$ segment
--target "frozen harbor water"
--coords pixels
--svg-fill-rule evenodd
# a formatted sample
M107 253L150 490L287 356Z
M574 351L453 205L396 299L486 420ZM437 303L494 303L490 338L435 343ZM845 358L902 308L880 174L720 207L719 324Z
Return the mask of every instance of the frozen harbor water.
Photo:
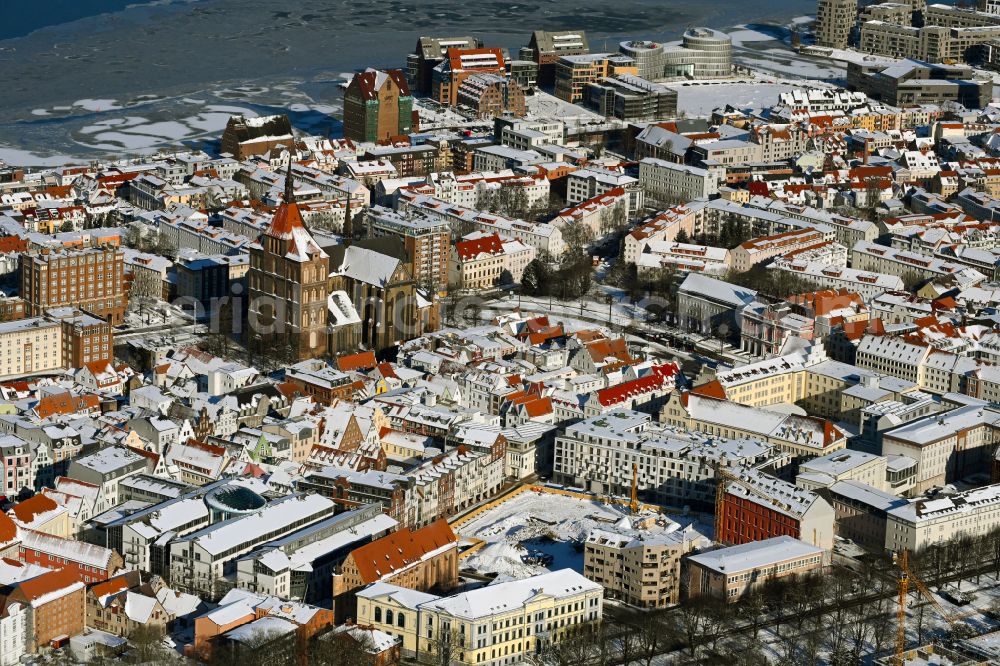
M290 0L279 5L251 0L161 0L152 4L139 1L132 4L102 3L110 12L81 12L76 3L67 3L66 22L22 10L14 15L0 36L0 85L5 90L4 116L0 121L0 158L15 163L53 163L110 154L146 153L169 147L198 147L208 138L216 138L223 120L211 107L228 105L262 114L292 110L293 121L301 130L337 132L341 74L365 67L401 67L419 35L473 34L515 53L534 29L587 29L593 50L616 50L618 41L625 38L676 39L686 26L702 24L722 28L742 22L785 21L813 10L814 0L775 0L760 6L729 0L699 1L623 0L611 4L594 0L530 0L514 3L499 1L463 5L441 0L392 0L380 3L355 3L344 0ZM109 121L138 116L147 122L114 127ZM48 6L58 15L60 2Z

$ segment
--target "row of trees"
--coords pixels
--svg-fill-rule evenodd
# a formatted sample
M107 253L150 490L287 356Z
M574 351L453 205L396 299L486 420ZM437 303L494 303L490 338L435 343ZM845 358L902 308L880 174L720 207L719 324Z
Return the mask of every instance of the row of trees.
M628 663L650 666L655 656L658 664L730 664L762 666L776 662L793 666L815 666L822 662L837 666L852 666L892 652L896 635L898 567L890 553L860 557L852 568L836 566L822 573L768 580L732 604L700 596L669 609L625 614L620 611L601 625L582 625L569 640L548 648L538 661L554 666L617 666ZM988 574L1000 580L1000 529L983 536L961 537L928 547L910 557L910 568L927 586L948 588L962 581L989 582L981 579ZM937 616L938 611L911 586L908 602L907 633L909 645L924 645L935 638L962 639L979 632L973 625ZM982 610L993 617L1000 617L1000 602ZM945 635L940 633L943 620L949 627ZM982 631L993 625L983 624Z
M581 249L567 249L558 265L554 265L537 258L528 264L522 276L521 287L523 295L543 297L551 296L562 299L578 299L590 292L593 282L593 265L591 257Z

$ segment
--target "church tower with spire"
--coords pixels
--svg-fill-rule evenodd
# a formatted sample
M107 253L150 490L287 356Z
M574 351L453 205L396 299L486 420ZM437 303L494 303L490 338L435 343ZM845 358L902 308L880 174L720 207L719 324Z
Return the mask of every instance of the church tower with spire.
M290 156L285 181L284 199L276 211L269 227L250 249L250 265L247 273L249 312L245 322L244 342L279 357L294 361L327 356L327 280L329 273L329 258L308 231L295 198Z

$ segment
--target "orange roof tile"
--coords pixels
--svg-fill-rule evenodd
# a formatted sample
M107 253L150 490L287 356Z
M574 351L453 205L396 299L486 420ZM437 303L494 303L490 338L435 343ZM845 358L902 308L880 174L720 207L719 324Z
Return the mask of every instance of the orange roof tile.
M80 581L79 575L68 567L46 573L31 579L19 583L17 587L29 601L37 600L43 596L68 587Z
M446 520L442 518L426 526L415 531L405 528L369 543L354 550L351 555L360 574L365 583L371 583L393 573L398 572L416 562L429 553L451 543L457 543L458 539L451 529Z
M58 508L58 504L49 497L43 494L37 494L32 497L17 504L13 507L13 512L16 518L21 522L26 524L30 523L39 515Z
M336 362L339 370L343 372L349 372L365 370L370 370L376 367L377 361L373 351L365 351L354 354L337 357Z

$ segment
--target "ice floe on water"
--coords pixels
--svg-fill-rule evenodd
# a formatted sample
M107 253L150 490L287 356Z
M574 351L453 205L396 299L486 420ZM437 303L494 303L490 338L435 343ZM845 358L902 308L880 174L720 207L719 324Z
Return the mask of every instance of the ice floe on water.
M97 112L122 109L117 100L111 99L82 99L74 102L72 106L81 108L88 111Z

